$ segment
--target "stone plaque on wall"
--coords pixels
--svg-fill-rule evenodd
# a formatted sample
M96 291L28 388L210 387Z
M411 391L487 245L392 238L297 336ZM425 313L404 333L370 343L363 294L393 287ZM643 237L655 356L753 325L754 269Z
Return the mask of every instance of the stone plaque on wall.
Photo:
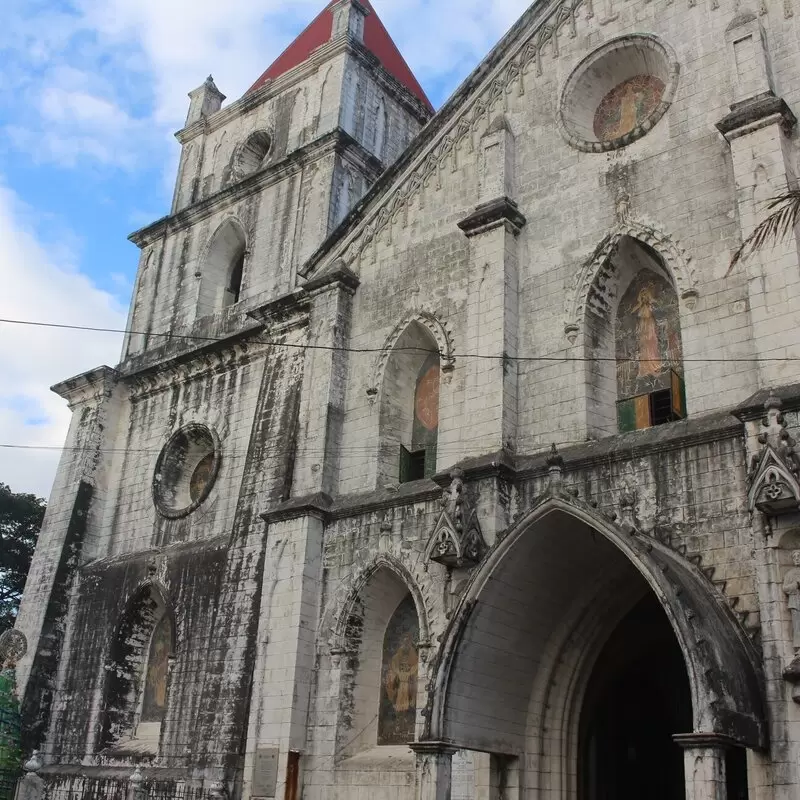
M255 756L251 796L262 798L274 798L276 794L278 771L279 750L275 748L257 748Z

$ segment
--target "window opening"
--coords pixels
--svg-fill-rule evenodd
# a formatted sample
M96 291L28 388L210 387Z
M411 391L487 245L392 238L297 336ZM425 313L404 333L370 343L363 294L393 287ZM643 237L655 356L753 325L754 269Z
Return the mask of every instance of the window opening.
M418 371L414 397L414 410L410 448L401 447L400 481L402 483L432 476L436 470L436 458L438 439L439 415L440 368L438 353L432 353L426 359Z
M399 605L388 623L383 643L380 702L378 714L378 746L405 745L415 739L417 695L419 623L413 597L409 594Z
M236 258L230 272L229 284L226 289L224 306L228 307L239 302L242 283L245 254L242 251Z

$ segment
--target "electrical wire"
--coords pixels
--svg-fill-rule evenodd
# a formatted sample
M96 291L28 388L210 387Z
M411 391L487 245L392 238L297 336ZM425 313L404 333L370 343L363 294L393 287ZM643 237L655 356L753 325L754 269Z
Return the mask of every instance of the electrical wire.
M231 337L216 337L185 334L147 332L123 329L97 327L5 318L0 318L0 324L5 324L124 335L134 335L203 342L219 342L227 340ZM514 356L503 354L467 353L455 353L454 358L491 360L507 362L562 363L635 362L634 358L623 359L612 356L579 356L552 354L540 356ZM385 348L361 348L281 342L258 339L259 344L281 348L338 352L375 354L383 352ZM711 364L716 363L783 363L800 362L799 357L756 357L682 358L683 363ZM391 352L447 355L438 350L418 347L394 347Z

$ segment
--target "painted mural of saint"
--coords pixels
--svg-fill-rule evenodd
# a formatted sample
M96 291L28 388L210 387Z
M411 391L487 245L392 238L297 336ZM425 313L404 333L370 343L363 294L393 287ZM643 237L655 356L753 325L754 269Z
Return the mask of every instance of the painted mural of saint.
M404 633L400 647L391 659L386 672L386 687L387 695L396 712L401 714L415 709L418 668L418 654L410 634Z
M378 745L403 745L413 740L415 734L419 661L417 642L419 635L419 625L414 601L409 594L398 607L389 622L384 637L378 727Z
M142 714L142 722L159 722L163 717L166 710L166 697L169 661L172 644L172 633L170 620L165 615L156 627L152 637L146 672Z
M657 388L664 388L664 374L671 370L683 375L680 325L677 295L671 284L662 276L646 269L640 271L626 290L618 306L616 325L616 343L618 394L619 400L650 393Z
M653 375L658 375L662 370L662 363L659 342L658 326L654 311L655 298L652 287L646 286L639 292L636 304L632 310L638 315L637 331L638 345L638 358L639 362L638 377L643 378Z
M610 141L633 131L636 126L642 123L657 109L664 92L664 84L657 77L646 75L638 75L624 81L612 89L601 101L595 113L594 124L594 131L599 141Z

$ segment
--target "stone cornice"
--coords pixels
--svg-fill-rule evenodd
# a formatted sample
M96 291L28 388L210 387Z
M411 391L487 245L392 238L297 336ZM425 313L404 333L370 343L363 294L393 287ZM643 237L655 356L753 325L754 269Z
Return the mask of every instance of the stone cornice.
M765 415L765 403L770 396L774 396L781 400L783 412L800 410L800 384L792 384L773 389L769 388L762 389L755 393L731 411L735 417L743 422L752 421L760 421Z
M130 234L127 239L143 249L162 237L184 230L265 188L269 187L302 170L312 163L332 153L353 152L366 167L377 171L378 160L345 130L337 128L310 143L293 151L276 163L201 200L176 213L164 217L149 225Z
M83 403L105 397L110 395L119 380L119 373L113 368L106 366L102 366L61 382L51 387L52 391L67 401L70 407L73 408Z
M303 288L312 296L322 291L334 288L343 289L351 294L355 293L360 284L359 278L348 268L344 264L340 264L333 270L310 280L303 284Z
M508 232L516 236L520 233L527 221L525 217L520 211L516 203L508 197L504 196L480 205L466 217L457 223L459 227L468 238L505 226Z
M326 521L328 517L332 503L331 498L326 494L321 492L315 494L291 499L275 508L262 514L261 517L268 525L281 522L308 517L312 517Z
M683 749L721 749L723 750L743 747L740 743L732 738L718 733L710 732L705 733L700 732L698 733L676 734L672 736L673 741Z
M791 130L797 122L796 117L783 99L772 94L766 94L731 106L731 112L717 123L716 127L728 142L772 124L779 124L787 132Z

